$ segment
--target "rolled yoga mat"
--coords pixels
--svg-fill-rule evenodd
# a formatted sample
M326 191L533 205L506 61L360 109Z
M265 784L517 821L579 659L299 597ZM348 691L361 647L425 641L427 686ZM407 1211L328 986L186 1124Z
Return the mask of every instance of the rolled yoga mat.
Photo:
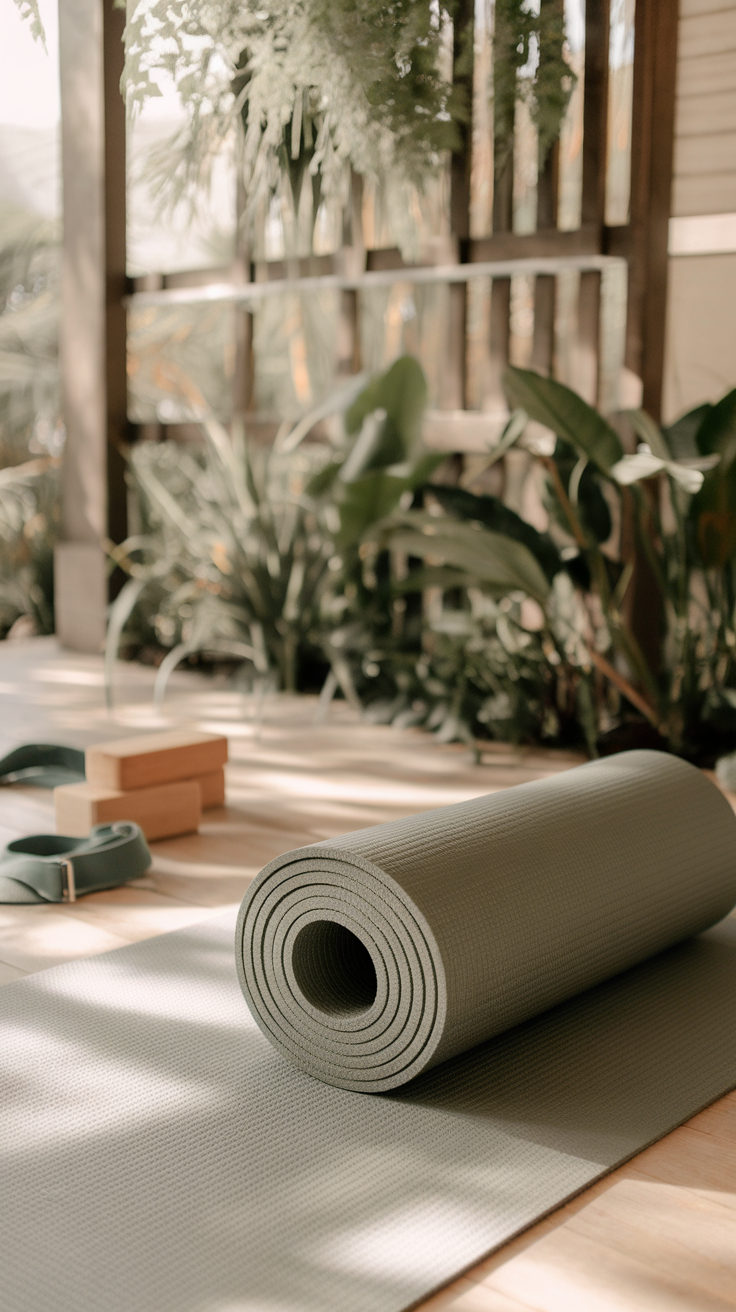
M265 1035L295 1065L330 1084L350 1090L382 1093L680 942L721 920L736 902L736 817L720 791L694 766L661 752L634 751L592 762L552 778L366 829L282 855L268 865L247 892L237 920L236 959L240 983L253 1016Z

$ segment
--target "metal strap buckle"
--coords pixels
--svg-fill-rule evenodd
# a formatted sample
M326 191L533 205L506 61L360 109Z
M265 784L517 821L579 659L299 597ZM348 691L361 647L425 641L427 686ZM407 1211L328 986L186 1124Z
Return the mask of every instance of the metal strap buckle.
M76 885L73 865L70 859L61 857L59 863L61 868L62 884L62 901L72 903L76 901Z

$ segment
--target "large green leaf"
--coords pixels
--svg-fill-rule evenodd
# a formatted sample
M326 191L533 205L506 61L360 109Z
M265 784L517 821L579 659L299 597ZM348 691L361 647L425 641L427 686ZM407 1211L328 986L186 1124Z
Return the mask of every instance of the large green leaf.
M312 476L307 485L306 490L307 494L312 497L321 497L332 489L342 465L341 461L330 461Z
M611 468L624 454L621 442L615 431L598 412L573 391L555 380L543 377L532 371L511 367L504 374L504 386L510 406L524 409L529 417L549 428L561 438L575 446L578 451L596 464L601 471L608 474Z
M549 536L539 532L503 503L499 498L488 495L475 495L457 487L434 485L429 489L445 510L463 520L477 521L489 529L523 543L536 558L550 581L563 566L557 548Z
M704 420L713 408L712 404L708 402L695 408L682 416L672 424L662 429L670 451L674 459L679 460L696 458L700 454L696 439L697 434Z
M729 392L716 404L709 407L696 433L696 441L699 452L705 455L719 453L722 457L722 466L729 465L736 455L736 388Z
M648 445L653 455L664 461L669 461L674 457L665 433L645 411L638 409L623 412L631 423L639 441Z
M344 496L339 508L341 525L339 537L341 545L346 545L360 539L371 526L384 519L396 508L403 493L407 488L407 480L392 476L381 470L372 470L345 486Z
M422 368L414 358L407 355L399 359L384 373L371 380L345 413L345 429L348 434L358 434L366 418L378 410L385 411L380 433L368 468L379 468L404 461L421 441L421 424L427 401L427 384Z
M549 592L549 583L539 563L524 544L473 523L462 522L417 511L407 511L378 526L378 537L383 545L391 545L412 555L433 560L463 571L497 592L520 590L544 604Z
M722 460L706 475L702 488L691 502L690 516L695 526L695 535L702 563L707 568L723 568L736 551L736 388L708 409L696 433L698 451L705 455L720 455Z
M445 456L429 453L419 459L413 467L409 466L407 473L399 475L395 470L406 466L394 466L393 471L378 469L371 470L345 485L339 508L341 521L340 541L342 545L357 541L374 524L384 519L396 509L403 494L422 486Z

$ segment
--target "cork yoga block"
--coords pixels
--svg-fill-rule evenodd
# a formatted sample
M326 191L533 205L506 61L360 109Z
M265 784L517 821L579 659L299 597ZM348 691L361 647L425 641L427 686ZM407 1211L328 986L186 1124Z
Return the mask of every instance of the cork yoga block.
M149 841L195 832L200 822L202 806L200 784L195 780L185 780L129 791L123 791L88 782L60 786L54 789L54 798L57 833L73 836L86 836L95 824L127 820L138 824Z
M225 736L189 731L173 731L142 735L94 745L86 750L85 757L87 783L118 790L144 789L156 785L208 775L221 770L228 758L227 740Z
M223 768L197 777L195 782L199 783L201 798L202 811L223 806L225 802L225 775Z

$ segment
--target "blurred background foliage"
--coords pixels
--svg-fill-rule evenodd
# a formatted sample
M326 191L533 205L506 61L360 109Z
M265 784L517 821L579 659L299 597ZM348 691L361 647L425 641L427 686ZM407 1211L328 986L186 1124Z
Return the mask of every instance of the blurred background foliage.
M53 547L57 518L58 462L64 437L59 411L59 385L57 355L59 249L57 225L16 207L4 206L0 208L0 637L4 637L17 622L25 634L53 632Z
M31 453L57 454L60 447L59 424L59 384L57 354L58 316L59 234L56 224L18 208L0 205L0 467L20 463Z
M274 202L282 209L284 249L287 257L303 253L304 219L308 209L306 253L313 251L319 226L340 230L354 175L370 181L392 215L397 241L406 252L416 243L416 200L442 171L448 152L457 149L470 114L467 78L476 33L473 16L459 0L422 4L413 0L279 0L266 10L250 0L234 7L228 0L131 0L128 6L124 84L130 110L135 115L160 94L162 79L175 85L186 120L151 155L150 175L165 207L174 208L184 200L196 208L224 149L231 153L244 191L244 226L261 257L266 218ZM543 160L559 132L576 78L566 40L564 6L528 5L525 0L498 0L496 6L497 58L480 91L485 105L495 96L495 141L499 168L504 166L513 138L516 101L527 103Z
M458 483L457 463L424 447L421 434L428 389L419 363L408 355L362 385L359 378L295 426L284 423L272 446L204 419L202 445L141 444L131 452L131 474L139 495L141 531L112 553L131 577L113 610L109 674L120 641L168 650L158 689L177 662L198 652L239 662L246 682L260 686L321 689L323 707L338 690L376 720L426 726L444 739L476 743L482 738L584 745L591 755L642 742L666 747L698 760L713 760L736 743L736 500L732 493L736 455L736 391L662 430L640 411L617 417L617 429L566 387L527 370L510 369L505 380L512 416L497 446ZM548 527L540 531L493 494L473 486L514 446L524 451L537 479ZM634 637L627 605L638 553L644 552L659 584L662 607L661 654L651 665ZM624 450L626 434L639 439L636 452ZM541 445L534 423L555 438Z
M282 422L276 438L225 426L232 369L232 309L217 306L137 312L129 339L132 419L200 425L204 438L195 444L142 442L129 450L136 533L112 555L131 577L113 611L110 651L123 647L165 661L159 691L177 659L242 661L242 676L263 686L322 689L324 706L338 690L379 720L425 725L444 738L474 742L483 737L585 744L590 753L646 740L709 761L736 744L736 575L736 391L661 430L640 412L605 420L564 385L512 368L506 380L511 419L497 447L465 467L424 448L421 432L429 390L420 362L411 356L331 392L335 316L329 292L286 305L274 299L257 319L264 410ZM0 632L50 632L53 624L52 546L56 534L58 466L63 443L56 355L58 236L53 224L10 208L0 223ZM654 576L662 612L660 657L646 660L634 639L630 611L632 577L644 558ZM515 449L523 453L525 482L537 495L536 528L489 485L488 472ZM376 305L376 365L386 345L387 291ZM401 291L401 337L409 325L422 346L421 316L405 317L406 292ZM530 438L533 422L555 438L544 447ZM366 298L365 340L370 349L370 300Z

